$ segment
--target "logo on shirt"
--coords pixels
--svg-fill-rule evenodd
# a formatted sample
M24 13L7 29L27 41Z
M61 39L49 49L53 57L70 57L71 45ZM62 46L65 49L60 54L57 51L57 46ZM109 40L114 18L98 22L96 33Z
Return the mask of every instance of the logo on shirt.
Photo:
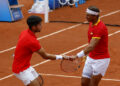
M89 33L92 35L93 35L93 32Z

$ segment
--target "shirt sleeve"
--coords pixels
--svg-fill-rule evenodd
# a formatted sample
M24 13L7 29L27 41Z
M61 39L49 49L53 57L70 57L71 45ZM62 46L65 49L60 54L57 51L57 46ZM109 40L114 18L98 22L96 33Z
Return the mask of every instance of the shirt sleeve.
M101 39L101 38L103 34L103 30L102 29L94 31L92 38L94 38Z
M38 40L36 40L32 42L31 43L29 47L30 48L32 52L39 51L37 50L41 49L41 46Z

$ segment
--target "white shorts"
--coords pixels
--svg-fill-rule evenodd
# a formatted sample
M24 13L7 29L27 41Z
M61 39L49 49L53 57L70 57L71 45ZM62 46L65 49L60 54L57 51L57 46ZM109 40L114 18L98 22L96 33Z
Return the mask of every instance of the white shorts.
M82 75L82 77L91 78L93 74L94 75L99 75L100 73L103 77L104 76L106 71L108 67L110 62L110 58L102 59L96 59L98 60L94 59L93 59L88 56L86 61L85 64Z
M35 70L34 68L30 67L28 69L24 70L24 71L19 73L19 74L14 73L15 76L19 79L23 81L24 85L29 85L31 82L32 81L36 79L39 75Z

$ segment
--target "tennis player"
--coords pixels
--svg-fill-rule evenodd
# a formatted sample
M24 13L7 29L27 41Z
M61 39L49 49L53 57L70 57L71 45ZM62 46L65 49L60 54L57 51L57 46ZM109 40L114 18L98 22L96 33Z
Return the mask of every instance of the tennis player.
M31 67L30 62L32 55L34 52L38 53L38 54L43 57L41 58L54 60L63 59L67 59L67 56L56 55L48 54L41 46L35 35L36 33L41 31L42 27L41 23L42 21L42 19L40 17L36 16L31 16L27 19L27 23L29 27L29 29L22 31L19 37L19 39L15 50L15 54L13 63L12 70L13 71L15 76L19 79L22 80L25 86L40 86L39 78L39 74L37 73L33 67Z
M110 61L110 56L108 50L108 32L107 28L104 23L100 20L99 15L100 15L100 11L97 7L93 6L91 6L87 8L86 13L87 13L86 17L88 21L89 22L90 22L89 26L88 35L88 41L89 43L87 47L76 55L75 57L77 58L81 58L87 55L88 55L86 60L82 75L81 84L83 86L98 86L99 82L100 82L102 77L104 76L107 69L109 65Z

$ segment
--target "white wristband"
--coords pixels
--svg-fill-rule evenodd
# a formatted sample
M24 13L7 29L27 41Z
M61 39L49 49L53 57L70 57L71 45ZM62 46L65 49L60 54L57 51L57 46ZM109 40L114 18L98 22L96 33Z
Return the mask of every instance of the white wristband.
M85 56L83 49L82 51L77 54L78 58L83 58L81 57Z
M56 55L56 60L63 59L62 55Z

